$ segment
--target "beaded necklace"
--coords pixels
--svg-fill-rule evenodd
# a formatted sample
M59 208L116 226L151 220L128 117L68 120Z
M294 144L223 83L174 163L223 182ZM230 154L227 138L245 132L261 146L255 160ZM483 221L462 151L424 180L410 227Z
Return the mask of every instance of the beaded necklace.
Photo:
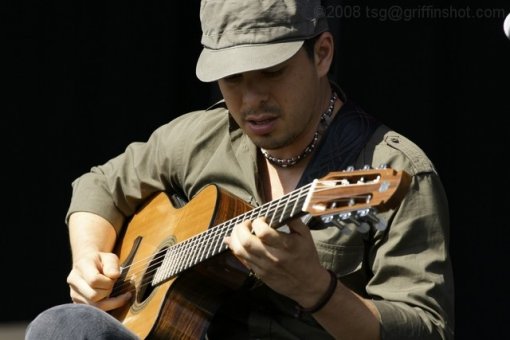
M287 159L283 158L279 158L272 156L265 150L261 148L261 151L265 158L275 165L284 168L293 166L303 159L307 157L316 147L318 143L319 139L322 133L326 130L329 125L331 121L331 116L333 112L335 103L337 98L337 95L335 91L333 91L329 101L329 105L327 110L321 114L321 118L319 126L313 137L312 141L308 144L301 154ZM321 129L321 125L324 127Z

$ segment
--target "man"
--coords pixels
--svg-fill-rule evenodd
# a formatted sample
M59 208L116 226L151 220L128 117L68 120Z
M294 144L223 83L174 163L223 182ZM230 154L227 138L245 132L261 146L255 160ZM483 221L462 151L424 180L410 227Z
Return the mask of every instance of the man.
M249 219L236 224L224 240L230 251L251 271L258 282L233 291L215 313L205 336L210 339L276 338L281 339L445 339L453 337L453 282L448 250L448 209L442 186L431 163L417 146L364 113L327 79L334 51L333 39L318 0L296 0L226 1L203 0L200 6L204 48L197 64L197 76L204 82L218 81L224 100L208 109L184 115L157 130L146 143L132 143L123 154L77 179L73 184L73 198L67 215L73 256L73 267L68 277L73 304L56 307L44 312L32 323L27 332L27 339L137 338L105 311L113 311L132 301L132 293L110 294L120 274L118 257L111 252L125 223L152 194L163 191L191 200L206 186L213 183L255 206L275 200L329 172L355 166L387 164L412 176L410 190L398 206L378 215L389 225L364 233L352 231L356 221L326 225L316 218L291 219L286 230L272 228L264 218Z

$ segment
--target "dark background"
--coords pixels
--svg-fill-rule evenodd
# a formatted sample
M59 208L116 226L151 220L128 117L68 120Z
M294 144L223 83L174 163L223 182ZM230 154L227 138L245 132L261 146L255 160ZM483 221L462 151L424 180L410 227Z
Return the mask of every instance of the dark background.
M199 83L194 74L195 61L200 51L199 2L194 0L143 2L107 6L83 1L30 3L22 1L2 6L5 16L3 77L4 86L1 124L4 138L2 152L3 202L1 249L1 284L3 295L0 322L29 321L44 309L69 300L65 280L71 263L64 217L70 199L71 181L94 165L102 163L121 152L130 141L144 141L156 127L187 111L203 108L218 98L215 85ZM506 122L510 113L510 41L503 34L503 21L510 8L508 1L357 1L330 1L325 9L337 38L336 66L331 74L350 97L387 124L412 139L428 153L442 177L449 197L451 212L451 247L456 283L456 338L501 338L507 335L508 316L507 241L509 236L507 167L503 165L508 155ZM385 14L397 7L406 10L402 18L385 18ZM445 10L441 15L428 12L423 6Z

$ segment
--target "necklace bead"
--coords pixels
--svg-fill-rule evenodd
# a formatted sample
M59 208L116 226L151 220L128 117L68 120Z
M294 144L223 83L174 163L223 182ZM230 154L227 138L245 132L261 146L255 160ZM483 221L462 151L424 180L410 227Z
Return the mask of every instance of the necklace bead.
M316 147L320 138L321 134L320 129L320 125L324 125L323 131L325 131L329 125L331 121L331 117L334 109L334 105L337 99L337 95L335 91L333 91L329 101L329 105L327 110L321 114L321 120L318 128L314 135L312 140L306 147L301 154L290 158L281 158L275 157L271 155L265 150L261 148L261 152L268 161L275 165L280 167L285 168L293 166L303 159L307 157Z

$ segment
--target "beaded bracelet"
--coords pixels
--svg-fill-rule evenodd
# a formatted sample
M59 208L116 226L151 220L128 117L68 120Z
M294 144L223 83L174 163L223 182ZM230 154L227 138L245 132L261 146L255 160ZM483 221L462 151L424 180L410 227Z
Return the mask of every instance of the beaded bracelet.
M315 313L322 309L327 303L330 300L336 289L338 281L336 275L333 271L328 269L327 271L330 275L330 282L328 288L324 294L315 305L309 308L304 308L297 304L296 305L296 317L301 317L302 313Z

